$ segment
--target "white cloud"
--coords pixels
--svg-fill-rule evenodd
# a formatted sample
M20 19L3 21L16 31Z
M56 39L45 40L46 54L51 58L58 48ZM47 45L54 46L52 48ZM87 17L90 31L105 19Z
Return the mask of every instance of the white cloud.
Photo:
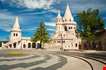
M37 27L34 27L30 28L23 28L22 31L34 31L38 28Z
M53 1L54 0L13 0L11 1L15 3L19 6L20 5L21 6L33 9L38 8L49 8Z
M45 24L46 26L50 26L55 27L56 26L55 22L46 22Z
M8 15L1 13L0 14L0 29L4 31L9 32L11 29L11 25L13 24L11 24L13 16Z
M55 31L55 29L51 28L46 29L49 31Z

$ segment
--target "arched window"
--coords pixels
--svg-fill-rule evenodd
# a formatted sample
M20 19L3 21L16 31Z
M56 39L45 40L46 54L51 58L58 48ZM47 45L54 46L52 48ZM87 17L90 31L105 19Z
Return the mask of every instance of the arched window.
M70 26L69 29L71 29Z
M15 36L15 33L12 35Z
M17 36L18 36L17 32L16 35Z
M64 26L64 30L67 31L67 26Z
M77 43L75 45L77 48Z

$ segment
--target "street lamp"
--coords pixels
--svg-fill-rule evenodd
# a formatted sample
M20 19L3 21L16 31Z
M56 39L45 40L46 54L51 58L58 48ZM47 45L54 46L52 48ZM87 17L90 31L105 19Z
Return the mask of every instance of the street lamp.
M60 38L61 42L60 40L61 44L61 48L59 49L63 50L63 41L62 32L61 35L61 40Z

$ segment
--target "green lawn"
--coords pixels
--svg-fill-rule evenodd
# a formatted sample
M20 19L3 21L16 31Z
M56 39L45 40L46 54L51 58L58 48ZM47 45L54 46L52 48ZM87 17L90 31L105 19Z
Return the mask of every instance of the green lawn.
M11 57L11 56L14 57L14 56L17 57L28 55L23 52L19 51L9 51L8 50L7 55Z

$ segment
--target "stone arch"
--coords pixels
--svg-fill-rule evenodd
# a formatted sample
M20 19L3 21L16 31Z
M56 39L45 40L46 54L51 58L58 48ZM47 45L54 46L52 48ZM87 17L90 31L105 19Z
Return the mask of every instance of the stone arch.
M26 48L26 44L23 44L23 48Z
M36 43L32 43L32 48L36 48Z
M75 46L76 47L79 45L76 43Z
M64 30L67 31L67 26L64 26Z
M31 43L28 43L28 48L31 48Z
M12 44L9 44L9 47L12 48Z
M16 48L16 43L17 42L13 43L13 47Z

